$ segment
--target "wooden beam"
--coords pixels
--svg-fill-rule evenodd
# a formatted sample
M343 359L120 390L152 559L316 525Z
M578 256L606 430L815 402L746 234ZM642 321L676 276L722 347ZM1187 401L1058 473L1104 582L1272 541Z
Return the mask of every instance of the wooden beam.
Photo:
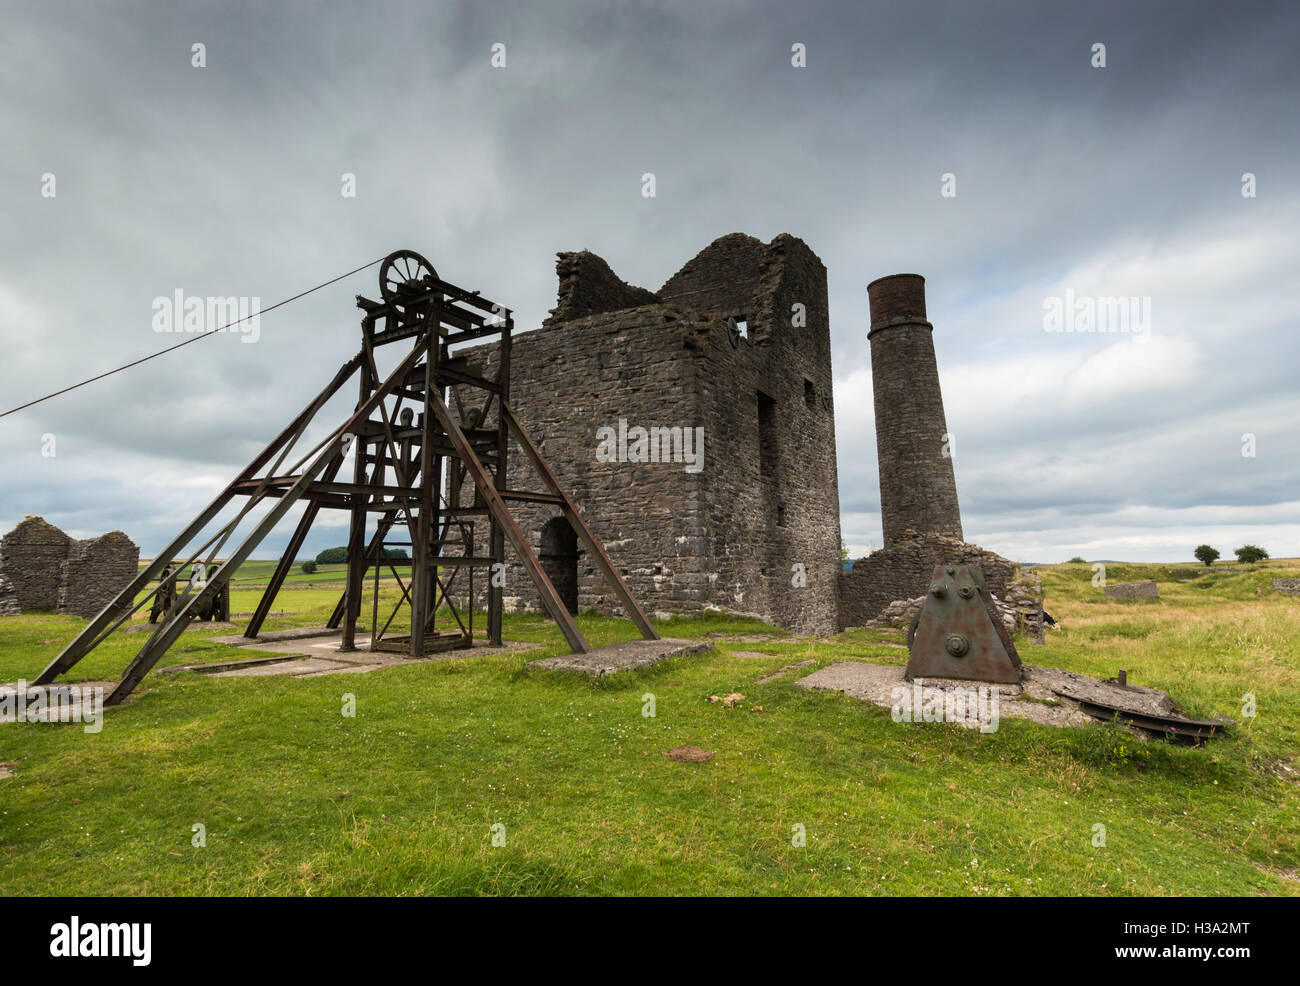
M460 457L497 523L520 559L538 591L544 605L563 633L573 652L584 653L589 652L589 646L545 572L522 531L513 517L490 477L439 395L430 393L430 404L444 430L458 449Z
M48 684L75 665L88 652L91 642L113 621L115 613L128 603L151 582L157 579L175 556L216 517L236 493L237 487L267 465L281 449L317 412L361 365L361 353L342 366L332 381L252 461L177 537L157 554L153 562L140 572L64 649L35 679L34 684Z
M508 403L502 402L501 412L531 463L553 494L563 499L565 516L624 607L625 611L646 639L659 639L659 635L650 623L646 615L634 598L611 560L576 506L562 488L557 478L539 452Z

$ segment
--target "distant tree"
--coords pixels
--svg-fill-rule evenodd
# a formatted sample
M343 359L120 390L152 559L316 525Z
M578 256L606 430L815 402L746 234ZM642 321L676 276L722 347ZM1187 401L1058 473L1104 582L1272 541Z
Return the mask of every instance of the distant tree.
M383 548L384 557L394 560L409 560L409 555L405 548Z
M317 572L317 563L313 560L308 560L301 563L301 569L304 573L311 574Z
M841 561L847 561L849 558L849 550L843 538L841 538L841 546L840 550L841 556Z
M1256 545L1247 544L1234 550L1234 552L1239 562L1246 564L1251 564L1270 558L1268 552Z
M1086 564L1087 560L1080 556L1071 557L1067 563L1076 564Z
M1214 561L1220 557L1220 553L1214 548L1206 543L1197 547L1194 552L1194 556L1208 567L1212 565Z
M316 556L315 560L318 565L333 564L338 564L346 562L347 558L347 547L334 547L321 552Z

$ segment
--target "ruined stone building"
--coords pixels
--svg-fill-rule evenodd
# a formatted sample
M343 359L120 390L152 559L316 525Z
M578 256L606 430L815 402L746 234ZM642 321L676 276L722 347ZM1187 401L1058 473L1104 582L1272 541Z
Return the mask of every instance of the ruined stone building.
M135 576L138 568L139 548L119 530L92 539L76 540L38 516L29 516L0 540L0 615L16 615L23 611L47 609L88 618L98 615Z
M872 370L885 546L842 572L826 270L804 241L784 233L768 244L736 232L714 241L655 292L625 283L596 255L586 251L558 255L558 302L540 330L514 336L511 363L511 402L563 485L590 521L642 605L651 613L690 613L711 608L752 615L798 633L825 634L907 612L927 588L935 563L978 564L993 595L1025 613L1041 612L1041 593L1019 577L1014 563L964 540L923 276L903 274L880 278L868 285ZM582 557L576 536L554 506L524 503L514 508L548 575L571 610L619 610L593 565ZM505 592L508 609L538 609L541 603L521 565L511 559ZM463 352L493 377L498 354L494 345ZM525 488L523 455L512 447L509 488Z
M837 630L840 537L826 269L804 241L784 233L768 243L736 232L713 241L655 292L627 284L599 257L587 251L558 255L558 303L539 330L514 336L511 360L511 402L563 485L590 521L642 606L650 613L689 613L712 607L755 616L795 631L822 634ZM594 607L613 612L616 606L566 520L547 504L521 504L515 509L550 577L572 611ZM522 566L514 561L507 572L505 598L511 608L536 608L540 603ZM494 377L496 347L479 347L466 353ZM511 450L511 488L522 488L523 456Z

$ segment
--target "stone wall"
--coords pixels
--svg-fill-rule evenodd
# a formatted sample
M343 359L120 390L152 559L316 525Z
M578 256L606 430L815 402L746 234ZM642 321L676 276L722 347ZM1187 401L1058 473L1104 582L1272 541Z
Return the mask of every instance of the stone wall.
M1273 583L1273 589L1278 592L1286 594L1300 594L1300 579L1292 578L1276 579Z
M21 609L18 603L17 596L12 585L4 574L0 571L0 616L12 616L21 615Z
M0 615L15 615L21 611L52 609L89 618L96 615L137 575L139 550L122 532L111 532L98 538L77 541L36 515L31 515L0 540Z
M37 515L29 515L0 540L0 566L15 592L19 607L24 611L58 608L62 575L61 567L68 554L72 538Z
M723 608L760 614L778 626L804 633L829 633L839 628L838 593L840 533L826 269L802 240L783 234L767 245L735 234L715 242L660 290L665 295L687 288L712 317L700 318L694 341L702 416L714 439L713 467L707 472L703 507L716 586L712 601ZM724 321L744 314L748 321L749 337L731 345ZM716 296L700 290L702 271L713 271L723 287ZM751 282L755 291L747 305L733 292ZM761 258L753 282L746 281L758 254ZM803 325L791 325L794 314L802 312ZM805 587L793 585L802 571Z
M1048 621L1044 619L1043 600L1043 580L1033 572L1019 572L1006 586L1006 597L992 593L993 606L1007 633L1024 633L1035 644L1044 644ZM864 626L873 627L909 627L926 603L926 593L906 600L895 600L885 607L875 619L868 619Z
M769 244L735 233L712 243L665 284L655 303L546 323L542 329L513 337L510 402L648 613L688 613L710 608L750 614L799 632L830 633L838 629L839 516L825 267L803 241L783 233ZM599 428L630 439L635 428L704 429L702 469L671 461L636 461L633 441L618 442L630 455L601 462ZM556 313L602 306L610 279L583 273L608 267L583 259L578 273L562 290ZM617 605L588 558L578 556L579 607L617 612ZM511 556L504 595L510 608L538 608L539 599L521 565ZM511 506L539 552L542 527L559 512L548 506L517 503ZM518 449L511 447L510 488L538 488ZM463 352L494 378L498 347L490 345ZM749 338L732 339L725 322L730 316L749 322ZM583 284L595 285L591 299L582 294Z
M846 627L863 626L876 619L892 603L898 600L910 600L925 594L936 564L975 564L981 569L987 589L1001 601L1008 597L1008 584L1016 574L1014 563L992 552L954 538L939 534L921 534L908 530L891 544L855 562L852 571L839 575L842 625Z
M679 336L681 312L657 305L591 316L515 336L512 343L511 401L529 435L587 520L646 611L685 611L702 606L708 594L703 534L696 510L705 473L712 466L713 450L706 432L703 472L687 472L686 463L617 461L599 461L597 429L609 427L626 435L633 428L659 426L693 427L698 423L693 390L692 361ZM580 551L578 561L579 608L618 612L618 604L588 557ZM537 609L541 603L525 570L508 547L504 599L508 610ZM542 531L560 511L550 505L511 502L510 507L536 553L543 554ZM516 442L510 442L508 488L537 490L542 488ZM474 348L472 358L490 379L497 375L496 345ZM486 553L487 521L480 517L474 533L482 554ZM473 501L472 482L462 485L462 503ZM474 393L471 388L456 388L462 401ZM495 426L495 410L489 412L488 425ZM485 588L479 572L475 574L477 588ZM457 577L463 590L464 571Z
M763 298L763 276L770 263L769 248L756 238L740 233L732 233L717 239L688 262L660 288L658 295L661 300L674 303L699 313L723 318L734 317L752 322L770 314ZM783 238L779 237L773 243L777 243Z
M1012 633L1025 633L1033 643L1045 643L1047 621L1041 577L1035 572L1019 570L1007 583L1005 597L998 597L999 604L1013 615Z
M93 539L72 541L67 559L62 564L58 608L59 613L68 613L89 619L98 615L138 573L139 549L123 532L114 531ZM119 618L130 612L131 606L128 601L114 615Z
M1138 581L1105 586L1105 596L1116 599L1151 598L1159 598L1156 580L1142 580Z

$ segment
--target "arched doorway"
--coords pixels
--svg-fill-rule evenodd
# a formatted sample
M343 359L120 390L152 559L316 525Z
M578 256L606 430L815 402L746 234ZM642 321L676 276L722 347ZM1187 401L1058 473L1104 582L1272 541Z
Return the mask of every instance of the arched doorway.
M543 569L555 588L561 600L571 614L578 614L578 537L565 517L555 517L544 526L541 533L539 559Z

